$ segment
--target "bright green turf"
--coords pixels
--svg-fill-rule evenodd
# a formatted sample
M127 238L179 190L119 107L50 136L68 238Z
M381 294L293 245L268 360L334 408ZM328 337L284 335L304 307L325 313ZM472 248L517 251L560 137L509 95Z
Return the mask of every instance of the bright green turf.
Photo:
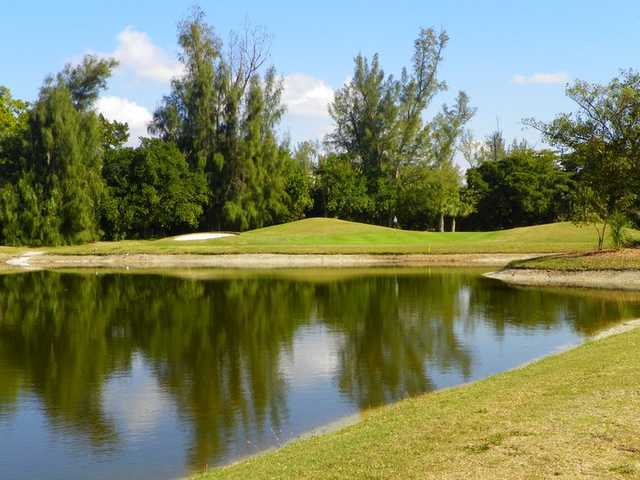
M559 223L491 232L463 232L449 233L408 231L325 218L313 218L242 233L237 237L200 241L178 242L170 238L152 241L100 242L86 245L52 248L45 249L50 253L65 254L114 254L123 253L176 254L265 253L322 254L343 253L347 254L366 253L483 253L580 252L592 250L595 246L596 238L592 229L578 227L570 223Z

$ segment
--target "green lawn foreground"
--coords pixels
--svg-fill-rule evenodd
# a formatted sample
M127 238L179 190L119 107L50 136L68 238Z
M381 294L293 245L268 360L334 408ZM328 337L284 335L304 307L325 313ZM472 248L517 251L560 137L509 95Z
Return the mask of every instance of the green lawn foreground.
M589 343L567 352L546 358L520 369L494 376L479 382L428 394L370 411L361 422L336 432L295 441L281 448L195 477L202 480L227 479L412 479L457 479L640 478L640 328L632 331Z
M491 232L431 232L407 231L353 222L323 218L312 218L246 232L234 237L200 241L178 242L170 238L148 241L99 242L85 245L50 248L45 249L48 253L73 255L94 254L98 255L115 254L212 254L235 253L346 254L423 253L525 253L580 252L592 250L596 247L596 238L592 229L579 227L567 222Z

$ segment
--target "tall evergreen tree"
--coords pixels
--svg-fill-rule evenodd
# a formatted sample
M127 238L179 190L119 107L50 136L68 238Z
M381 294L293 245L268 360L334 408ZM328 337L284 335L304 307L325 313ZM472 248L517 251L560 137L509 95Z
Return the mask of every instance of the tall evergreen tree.
M329 110L337 128L328 136L328 143L339 152L347 154L355 164L359 164L367 178L367 190L375 206L374 216L376 221L389 224L397 211L397 201L400 189L401 169L405 166L423 161L429 161L430 147L430 129L423 116L435 94L445 89L446 85L438 79L438 70L448 39L446 32L437 33L432 29L422 29L414 45L413 65L411 71L404 69L398 80L384 74L377 55L370 61L361 55L356 56L353 79L337 92Z
M254 75L250 81L241 127L242 134L238 155L229 165L234 170L229 172L231 182L224 208L225 217L237 227L242 230L280 221L287 217L288 204L287 181L288 170L291 159L287 149L278 144L274 129L284 112L281 102L282 84L277 78L274 70L269 68L263 82L258 75Z
M103 188L101 173L103 137L101 122L92 108L94 102L116 64L113 60L87 56L78 66L69 65L59 74L46 80L38 98L28 115L27 140L23 153L24 158L16 184L5 184L0 195L4 241L8 243L53 244L74 243L98 239L100 235L98 214Z
M185 76L172 81L172 90L156 113L150 130L165 139L174 141L188 158L192 169L206 176L210 193L210 201L201 225L205 228L232 228L242 230L275 222L287 217L286 178L288 150L277 142L275 129L284 111L281 102L282 85L273 69L268 69L263 78L258 74L267 57L268 38L262 29L249 27L240 35L233 34L226 50L222 50L222 43L207 23L201 10L196 10L192 16L179 25L180 59L185 68Z
M4 183L14 183L17 175L21 167L23 151L23 143L27 128L28 110L28 103L17 99L13 98L9 89L5 87L0 86L0 185Z
M465 126L475 113L475 109L470 108L468 96L463 92L459 92L455 105L451 107L444 105L441 112L437 114L431 123L431 162L433 166L436 211L439 217L439 231L445 231L445 216L452 216L452 229L455 229L455 218L468 210L460 195L462 186L462 179L461 174L454 162L454 155L457 150L457 145L463 134Z
M184 75L171 81L171 93L163 99L164 105L155 112L153 121L150 127L151 132L176 143L185 154L193 169L203 172L214 160L216 138L222 107L220 99L220 90L216 90L216 81L224 67L221 57L221 43L210 26L205 21L204 13L196 7L190 17L179 23L178 30L178 42L181 49L179 59L184 68Z

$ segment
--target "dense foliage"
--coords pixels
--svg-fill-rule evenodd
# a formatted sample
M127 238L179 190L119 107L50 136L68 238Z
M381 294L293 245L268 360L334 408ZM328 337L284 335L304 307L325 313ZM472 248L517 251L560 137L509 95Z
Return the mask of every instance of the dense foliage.
M266 59L266 37L260 29L254 29L238 37L233 36L227 51L223 51L222 42L205 22L202 11L196 11L192 17L179 25L180 59L185 67L186 74L172 82L172 91L164 100L162 107L156 111L151 130L165 140L174 141L184 153L195 173L205 177L209 188L209 199L201 224L201 228L227 228L242 230L279 222L289 218L288 181L286 177L291 170L291 156L286 146L279 143L276 137L275 129L284 111L281 101L282 83L273 68L268 68L262 77L259 72Z
M592 84L582 81L577 81L567 89L567 95L577 104L578 110L575 114L562 114L550 123L544 123L529 119L528 123L541 131L548 142L564 151L564 167L573 173L577 184L574 213L577 220L597 225L600 249L603 245L607 227L612 226L615 243L622 243L622 228L631 220L638 220L637 209L640 198L640 72L626 71L606 85Z
M561 168L557 156L551 151L537 151L527 148L513 150L497 161L486 161L466 171L468 189L475 195L475 211L465 223L470 228L492 230L545 223L549 223L560 218L567 218L570 212L570 200L572 189L571 176Z
M103 174L108 190L102 213L103 229L108 238L114 239L143 237L163 236L196 228L206 202L206 187L201 177L191 171L183 155L174 144L154 139L144 139L140 148L122 148L109 152L106 156Z
M67 67L59 74L46 80L34 105L24 114L5 93L5 102L13 106L13 121L3 122L9 128L0 137L11 155L2 162L5 170L0 188L0 219L3 243L58 244L84 242L99 238L99 212L105 185L101 175L103 156L101 146L103 139L100 119L91 108L116 62L110 60L101 60L88 55L80 65Z

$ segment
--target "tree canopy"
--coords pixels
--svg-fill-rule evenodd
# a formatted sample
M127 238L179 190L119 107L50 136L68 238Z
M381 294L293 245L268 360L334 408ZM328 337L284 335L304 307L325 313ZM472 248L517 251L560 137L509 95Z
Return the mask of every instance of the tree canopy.
M149 135L132 148L127 124L107 119L95 111L95 105L117 64L116 60L90 55L46 78L37 98L31 103L13 98L8 89L0 86L0 241L4 244L68 244L106 239L147 238L198 230L245 230L318 215L414 229L496 229L543 223L568 218L597 225L600 246L609 227L618 240L628 220L637 220L640 202L640 74L629 69L605 85L577 81L566 89L578 110L564 114L547 123L529 119L525 123L539 130L552 149L535 149L524 141L508 143L499 128L477 141L467 126L477 112L465 91L458 92L452 103L434 109L433 102L448 87L440 75L449 36L443 29L420 28L407 66L394 76L384 70L380 55L354 57L352 78L337 90L327 110L334 124L322 142L305 141L292 148L280 125L285 110L282 77L269 62L270 37L264 28L248 25L223 41L198 7L178 24L177 37L181 74L173 79L149 126ZM464 172L460 159L469 165Z
M467 170L466 175L468 188L475 198L475 210L466 223L467 227L482 230L492 230L547 223L569 216L573 182L570 174L561 168L558 156L550 151L537 151L526 148L511 150L500 160L483 162L478 166Z
M104 184L101 173L103 154L103 139L101 123L92 106L116 64L113 60L87 56L78 66L67 65L60 74L46 79L38 98L28 113L24 132L25 140L14 149L13 167L4 179L0 191L0 220L4 242L12 244L59 244L91 241L100 238L99 213Z
M577 81L567 88L567 94L577 106L577 112L560 114L553 121L546 123L529 119L527 123L540 131L548 142L562 151L565 168L573 173L577 186L575 198L574 219L592 223L598 227L599 247L602 248L607 227L611 225L624 225L621 221L611 222L615 217L628 217L634 204L638 199L640 176L640 74L629 69L605 85Z

